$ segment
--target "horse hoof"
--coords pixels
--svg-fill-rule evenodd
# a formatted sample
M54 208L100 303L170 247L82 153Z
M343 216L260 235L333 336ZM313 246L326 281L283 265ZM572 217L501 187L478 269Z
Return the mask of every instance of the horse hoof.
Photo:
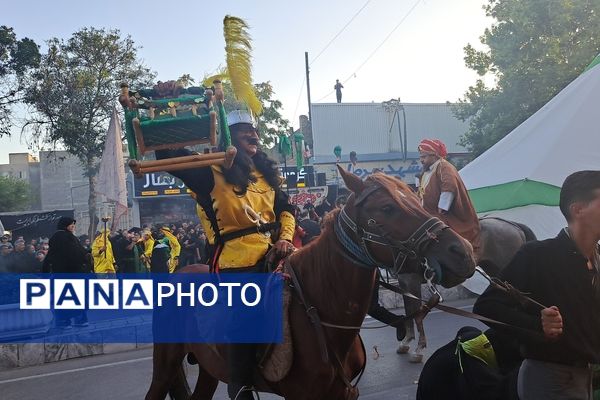
M414 353L409 355L409 362L412 363L422 363L423 359L423 355L421 354L414 354Z
M397 354L407 354L410 348L410 347L406 345L400 344L397 350L396 351Z

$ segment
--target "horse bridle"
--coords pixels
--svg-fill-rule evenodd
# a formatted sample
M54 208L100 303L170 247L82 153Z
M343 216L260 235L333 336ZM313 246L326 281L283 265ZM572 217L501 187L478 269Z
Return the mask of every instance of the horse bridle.
M373 268L383 266L394 274L400 273L407 259L415 259L421 256L421 263L425 280L430 282L434 279L434 275L438 273L438 279L441 279L440 272L431 267L422 254L430 243L437 240L438 234L449 227L437 217L432 217L425 221L407 240L391 240L379 223L372 218L368 218L368 229L361 227L347 213L344 205L339 213L334 227L337 236L344 248L348 252L365 266ZM368 248L368 242L390 247L394 253L394 265L390 266L377 261ZM380 185L373 185L364 189L356 199L354 203L358 220L362 209L361 205L366 198L382 188ZM345 232L344 225L350 229L359 240L358 244ZM372 232L373 227L379 229L380 233ZM401 264L398 262L402 258Z

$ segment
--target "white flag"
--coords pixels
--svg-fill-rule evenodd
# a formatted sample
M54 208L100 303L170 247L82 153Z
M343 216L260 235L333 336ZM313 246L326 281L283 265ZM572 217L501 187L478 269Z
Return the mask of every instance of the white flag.
M122 133L120 122L116 109L113 106L113 112L110 121L106 139L96 183L96 193L104 195L108 201L115 201L115 211L114 222L115 224L119 217L127 211L127 194L121 137Z

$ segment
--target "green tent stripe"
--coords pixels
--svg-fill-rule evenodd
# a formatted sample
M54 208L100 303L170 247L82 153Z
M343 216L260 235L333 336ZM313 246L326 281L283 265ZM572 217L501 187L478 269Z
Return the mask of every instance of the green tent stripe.
M469 194L477 213L495 210L501 210L534 204L550 206L559 206L559 200L560 188L556 186L532 180L524 179L503 184L491 186L470 190Z
M600 64L600 54L598 55L597 55L593 61L588 65L584 71L584 72L589 70L593 68L595 66L599 64Z

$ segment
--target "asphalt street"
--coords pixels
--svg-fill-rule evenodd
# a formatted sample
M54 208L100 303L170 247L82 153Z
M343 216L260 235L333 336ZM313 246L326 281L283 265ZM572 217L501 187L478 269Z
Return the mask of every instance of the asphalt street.
M103 400L108 399L131 400L143 399L150 383L152 371L151 348L147 348L128 352L74 359L32 367L22 368L0 372L0 398L4 400L35 400L40 399L55 400ZM422 364L409 364L407 356L396 354L397 343L394 329L388 327L380 329L362 329L361 334L366 346L368 359L366 371L359 385L361 399L414 399L419 375ZM442 345L453 339L458 329L464 325L484 326L477 322L434 310L425 321L425 326L429 345L425 353L426 357ZM450 302L450 305L470 310L473 300ZM219 400L227 400L225 385L220 384L214 399ZM196 381L195 366L187 366L189 382L192 388ZM377 321L368 318L363 327L379 325ZM261 399L281 399L276 395L261 394Z

